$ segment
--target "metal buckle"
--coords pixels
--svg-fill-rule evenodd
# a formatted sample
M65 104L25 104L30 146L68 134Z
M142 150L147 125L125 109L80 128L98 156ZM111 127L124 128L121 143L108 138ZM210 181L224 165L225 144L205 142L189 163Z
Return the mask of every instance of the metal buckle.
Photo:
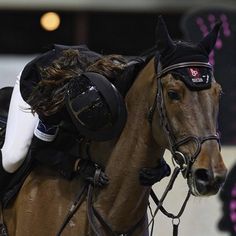
M181 152L179 151L175 151L173 155L172 156L172 161L175 167L177 164L180 167L181 171L186 169L188 166L188 160L185 155Z
M189 169L190 163L188 159L182 152L177 151L176 150L172 156L172 161L174 166L179 166L184 178L187 178L189 171Z

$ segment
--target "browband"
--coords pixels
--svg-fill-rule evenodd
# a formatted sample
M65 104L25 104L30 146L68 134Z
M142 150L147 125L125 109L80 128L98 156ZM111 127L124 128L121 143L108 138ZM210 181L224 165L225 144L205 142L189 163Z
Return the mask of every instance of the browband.
M161 68L158 72L158 78L159 78L168 72L173 70L175 69L187 67L206 67L212 69L213 69L213 67L210 63L200 62L185 62L181 63L178 63L167 67L162 70ZM158 65L158 69L160 68Z

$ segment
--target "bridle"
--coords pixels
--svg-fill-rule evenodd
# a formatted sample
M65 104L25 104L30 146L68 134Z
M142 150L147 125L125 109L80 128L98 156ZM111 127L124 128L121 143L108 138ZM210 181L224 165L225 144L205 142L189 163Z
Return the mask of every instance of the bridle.
M152 106L149 111L148 118L150 124L152 124L154 112L157 107L159 114L160 118L160 122L167 136L168 141L171 154L172 154L172 159L174 164L180 167L181 172L182 171L184 178L187 178L191 173L191 168L194 162L196 161L197 157L201 151L202 144L209 140L217 140L220 149L220 139L218 133L205 136L201 137L193 135L189 135L179 140L177 140L171 127L170 122L168 118L164 101L162 81L163 76L170 73L174 70L179 68L192 67L192 66L197 67L206 67L212 69L212 65L208 63L200 62L187 62L175 64L165 68L162 71L160 63L158 63L157 68L158 73L157 74L157 91L154 102ZM178 149L183 145L190 142L194 142L196 145L196 150L192 156L188 157Z
M168 73L170 73L175 69L183 68L188 67L206 67L212 69L212 67L209 63L197 62L187 62L185 63L180 63L169 66L162 70L159 62L157 65L157 91L152 107L149 109L148 118L150 125L152 125L154 113L157 108L160 118L160 123L164 130L167 136L170 151L172 155L172 160L175 167L171 177L167 186L165 190L160 199L158 199L156 195L152 189L150 195L156 205L156 208L154 213L148 225L148 226L154 223L154 219L156 215L159 210L166 216L172 219L173 231L173 236L178 236L178 227L180 222L180 218L183 213L191 194L190 188L180 210L177 214L173 214L165 210L163 203L168 193L172 188L175 181L179 173L182 172L184 178L186 179L191 176L191 169L198 156L201 151L202 145L205 142L209 140L217 140L220 150L220 139L218 133L205 136L201 137L193 135L189 135L178 140L176 138L167 115L166 109L164 101L162 82L162 78ZM178 149L183 145L188 143L193 141L196 145L196 151L191 155L193 156L188 157L182 152Z

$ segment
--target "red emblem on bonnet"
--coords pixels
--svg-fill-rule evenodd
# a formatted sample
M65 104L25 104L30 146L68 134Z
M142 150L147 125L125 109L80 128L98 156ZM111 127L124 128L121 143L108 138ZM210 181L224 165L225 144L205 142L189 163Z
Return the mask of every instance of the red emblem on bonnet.
M188 73L189 71L190 76L195 77L199 77L199 70L196 68L188 68Z

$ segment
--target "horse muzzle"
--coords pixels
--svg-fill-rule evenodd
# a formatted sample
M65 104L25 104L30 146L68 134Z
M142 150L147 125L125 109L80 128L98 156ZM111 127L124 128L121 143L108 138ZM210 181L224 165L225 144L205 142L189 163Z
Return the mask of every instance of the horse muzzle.
M212 173L214 172L209 169L200 168L196 168L198 169L192 168L191 173L188 177L188 185L190 189L192 194L195 196L209 196L214 195L220 190L224 183L226 178L227 170L225 170L220 173Z

